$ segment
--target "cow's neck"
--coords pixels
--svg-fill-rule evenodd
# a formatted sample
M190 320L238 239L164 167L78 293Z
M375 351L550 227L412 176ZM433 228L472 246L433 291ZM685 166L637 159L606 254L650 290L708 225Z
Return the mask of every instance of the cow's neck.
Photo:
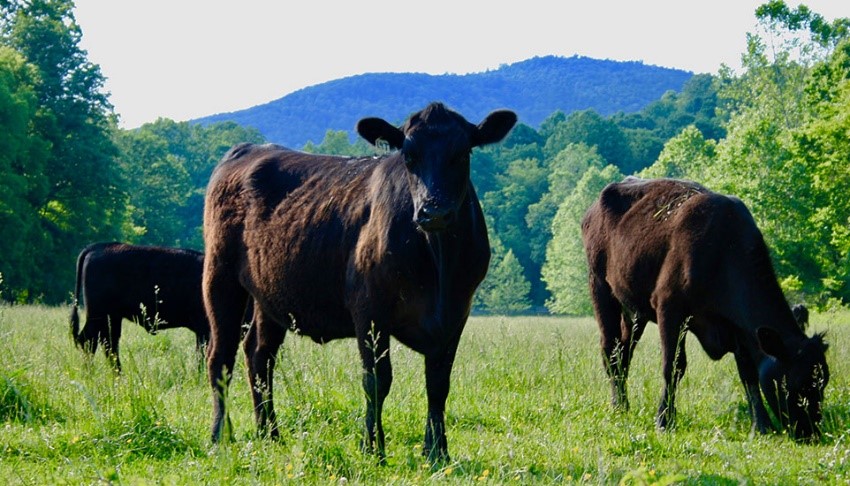
M448 246L446 231L442 231L435 233L428 233L426 237L436 273L437 291L435 295L434 318L442 329L444 326L447 315L448 285L450 285L450 280L447 274L449 266L447 261L451 256Z

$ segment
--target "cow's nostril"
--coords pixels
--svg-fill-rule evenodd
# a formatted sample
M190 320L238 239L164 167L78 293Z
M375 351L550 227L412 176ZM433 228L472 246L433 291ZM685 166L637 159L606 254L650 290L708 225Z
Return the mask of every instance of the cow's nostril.
M430 232L445 230L454 218L454 214L450 211L439 211L427 208L423 208L418 211L415 221L418 226L425 231Z

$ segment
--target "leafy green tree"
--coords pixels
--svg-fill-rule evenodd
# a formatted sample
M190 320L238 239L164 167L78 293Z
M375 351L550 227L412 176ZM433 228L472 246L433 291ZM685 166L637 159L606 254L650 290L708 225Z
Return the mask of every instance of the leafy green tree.
M520 122L516 124L505 139L499 144L502 148L509 149L516 146L535 145L541 146L545 143L545 139L538 132L528 125Z
M532 301L537 302L535 295L535 283L539 281L539 265L535 264L531 257L531 245L525 220L529 206L541 198L547 183L547 171L537 159L520 159L512 162L505 173L497 175L499 189L485 194L482 199L483 210L492 222L490 226L491 233L497 234L503 244L512 251L524 269L526 278L532 285ZM543 287L538 283L537 287Z
M695 126L689 126L678 135L667 142L655 163L641 172L639 177L650 178L660 178L665 177L687 179L704 182L706 170L713 164L716 157L716 141L705 138L700 130Z
M804 30L809 33L811 42L803 45L796 39L787 39L791 44L785 45L784 50L790 47L800 47L805 52L814 52L819 48L824 49L818 52L826 57L827 53L838 46L841 42L850 37L850 18L839 18L830 23L823 16L812 11L806 5L799 5L796 9L792 9L782 0L772 0L756 8L756 17L772 32L779 32L783 31L796 32Z
M720 94L730 115L727 137L717 144L715 162L703 170L704 181L713 189L739 196L747 203L770 248L777 271L786 289L807 295L818 304L832 298L847 300L846 266L842 243L848 219L845 206L833 196L833 191L841 191L845 186L847 167L840 144L829 141L832 137L847 138L841 124L849 109L842 90L849 73L845 41L834 43L847 19L829 23L828 36L821 36L823 23L807 9L790 10L781 2L770 2L760 17L764 35L749 35L747 52L743 58L746 73L737 77L727 70L721 73L723 80ZM806 26L813 29L812 41L806 42L794 34Z
M231 122L203 126L161 118L134 130L116 132L116 142L120 150L120 161L128 182L129 201L128 208L129 223L125 230L126 239L134 243L203 249L202 228L203 203L205 188L212 170L225 153L234 145L243 142L261 143L265 140L256 130L243 128Z
M505 314L515 314L530 310L530 302L528 297L531 286L523 274L523 268L511 250L508 250L495 267L490 282L492 286L489 292L484 295L485 309L492 313Z
M65 300L73 284L74 262L78 250L92 241L119 237L125 216L124 205L126 200L120 170L114 161L115 149L111 137L115 124L112 108L103 89L104 79L98 67L87 60L86 52L79 47L81 32L73 17L73 2L69 0L8 0L0 4L0 43L19 52L35 70L37 81L33 85L38 110L32 120L32 137L43 141L48 150L35 184L46 189L31 193L29 202L39 215L38 237L27 245L33 256L24 260L31 263L29 288L19 289L19 297L26 299L43 298L47 303Z
M539 132L540 136L545 140L551 137L556 131L560 125L566 121L566 115L562 110L557 110L541 122Z
M805 249L819 269L818 280L822 287L813 289L821 293L821 300L832 297L850 303L850 197L850 145L847 140L850 129L850 39L838 46L831 59L815 70L811 79L808 99L813 105L813 116L791 134L789 144L790 158L805 169L810 178L811 199L807 201L808 224L805 228L808 243ZM833 82L831 89L823 90L824 83L823 76Z
M3 286L12 290L2 297L12 300L25 299L33 286L31 270L36 264L36 255L32 249L43 245L43 237L38 210L31 201L42 200L48 188L42 174L49 148L46 142L33 133L32 125L37 113L37 99L35 91L37 72L34 66L28 64L23 57L10 48L0 46L0 147L4 147L0 154L0 271L3 281Z
M595 166L591 167L585 172L572 193L559 207L553 222L552 231L553 235L547 247L546 260L542 269L542 276L552 296L545 304L550 312L559 314L590 315L592 310L587 281L588 270L581 232L581 222L586 211L597 198L604 187L608 184L622 179L623 175L615 166L609 165L601 169Z
M179 218L180 209L184 206L192 190L189 174L181 157L170 152L168 140L154 133L144 125L139 130L119 132L115 138L122 152L120 157L129 186L129 227L125 228L125 239L135 243L164 246L184 246L185 242L180 241L180 237L185 228Z
M723 126L725 119L718 113L721 105L718 95L720 79L708 74L697 74L687 81L680 92L669 91L658 100L650 104L638 113L618 113L611 118L623 131L628 141L634 160L634 169L645 168L656 161L666 141L676 136L688 126L695 126L707 139L718 140L724 137L726 132Z
M525 219L529 232L529 239L531 254L531 258L537 265L542 266L545 259L546 246L552 236L552 223L559 206L574 190L578 182L590 167L601 168L606 164L595 148L581 143L569 145L549 162L547 181L547 190L538 201L529 206Z
M309 142L303 147L304 151L309 153L356 157L373 154L376 150L362 139L358 138L354 144L350 143L348 132L343 130L338 131L334 130L328 130L319 146Z
M616 165L625 173L632 173L641 167L634 167L634 160L628 140L623 131L614 121L603 117L593 110L585 110L572 113L561 123L554 128L544 147L544 154L548 157L553 157L571 143L583 143L589 146L596 146L599 154L607 163Z
M522 267L511 249L506 249L497 236L493 234L491 238L491 260L487 276L478 289L474 299L473 306L476 310L493 314L512 314L521 313L529 310L531 306L529 298L530 284L524 275Z
M501 184L498 178L509 170L511 163L517 160L530 159L540 161L544 159L541 147L545 141L533 128L520 123L513 128L506 138L500 143L478 148L473 151L470 164L471 172L470 177L477 191L481 194L498 190Z

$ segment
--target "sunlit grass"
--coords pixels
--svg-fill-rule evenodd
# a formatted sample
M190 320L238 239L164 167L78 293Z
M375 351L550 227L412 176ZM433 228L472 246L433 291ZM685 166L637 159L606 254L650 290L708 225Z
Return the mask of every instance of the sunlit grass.
M814 331L828 330L831 379L827 392L823 439L815 444L796 444L784 435L754 436L732 356L712 363L692 337L687 341L688 368L677 397L677 428L669 433L655 431L654 415L661 392L660 352L656 328L651 324L637 349L629 381L630 412L618 413L609 407L610 392L602 365L595 322L588 318L517 317L473 317L464 332L454 370L446 417L451 461L432 468L421 455L426 409L423 357L392 341L391 348L394 382L384 410L387 465L359 452L365 403L355 342L347 339L320 346L298 336L288 335L275 374L275 396L282 441L257 439L241 351L229 396L236 441L213 446L209 440L212 400L205 373L198 368L193 333L178 328L150 336L137 326L126 322L121 348L124 373L115 375L101 352L89 359L74 347L68 334L67 309L29 306L0 308L0 478L7 484L75 484L108 483L220 484L337 483L416 484L429 481L457 483L511 483L660 484L674 480L689 484L845 484L850 478L850 395L847 378L850 312L813 315Z

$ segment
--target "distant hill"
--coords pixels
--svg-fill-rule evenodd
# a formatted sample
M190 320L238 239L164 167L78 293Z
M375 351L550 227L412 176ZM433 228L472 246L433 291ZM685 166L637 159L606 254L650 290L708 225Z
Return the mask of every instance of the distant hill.
M320 143L328 129L348 131L352 136L356 121L367 116L376 116L398 123L431 101L441 101L462 114L470 121L477 122L493 109L508 108L518 113L521 122L536 128L544 119L558 110L568 113L578 110L593 109L605 116L618 112L636 112L669 90L679 91L692 74L686 71L647 65L640 62L621 62L574 56L570 58L548 56L533 58L484 72L461 75L450 74L436 75L417 73L372 73L353 76L327 82L302 89L265 104L238 111L213 115L192 121L204 124L227 121L256 128L270 141L298 149L309 141Z

